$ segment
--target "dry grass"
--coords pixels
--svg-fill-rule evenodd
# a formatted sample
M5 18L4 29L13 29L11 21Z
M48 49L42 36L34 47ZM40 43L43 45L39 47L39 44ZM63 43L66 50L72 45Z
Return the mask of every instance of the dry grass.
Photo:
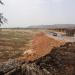
M8 29L10 30L4 30L0 32L0 62L3 61L8 60L10 58L16 58L22 55L24 51L28 49L29 47L29 43L33 36L33 34L31 30L14 30Z

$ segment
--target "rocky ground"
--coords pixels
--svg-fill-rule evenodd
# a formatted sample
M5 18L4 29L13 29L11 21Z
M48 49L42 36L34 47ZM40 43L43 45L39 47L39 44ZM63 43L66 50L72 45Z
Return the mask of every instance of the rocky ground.
M2 74L5 73L5 75L75 75L75 63L74 65L75 61L75 43L66 43L66 44L56 48L52 49L52 51L46 55L34 61L30 61L30 62L23 61L21 62L16 60L12 60L0 65L0 75L4 75Z

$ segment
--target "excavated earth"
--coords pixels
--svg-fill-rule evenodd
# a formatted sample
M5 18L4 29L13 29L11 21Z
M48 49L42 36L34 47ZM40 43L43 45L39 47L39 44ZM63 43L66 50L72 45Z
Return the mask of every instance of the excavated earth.
M75 75L75 42L72 43L70 42L63 44L61 44L57 45L58 44L57 42L59 41L54 40L53 40L53 42L52 41L52 39L50 40L51 39L47 37L43 34L40 34L43 36L42 38L40 35L40 37L34 38L38 40L34 41L34 39L32 43L33 43L33 44L31 48L33 48L31 49L33 52L33 49L35 50L33 54L32 53L31 51L28 55L28 53L25 54L29 56L28 58L28 62L27 59L26 61L27 57L25 58L20 58L21 60L16 59L12 59L7 62L0 64L0 75ZM49 45L49 46L52 46L51 48L47 46L46 48L44 43L46 43L50 42ZM46 55L43 54L44 50L46 53L45 49L46 50L49 52L44 54ZM33 57L35 53L36 52L35 58ZM39 56L36 60L37 55L39 55ZM56 43L56 46L54 43L53 43L55 41ZM45 40L46 39L49 39L47 40L45 42ZM42 43L41 41L42 39L43 41ZM39 39L39 38L41 39L40 41ZM37 46L39 46L39 48L38 48ZM43 37L44 37L45 37L45 39L44 38ZM50 44L52 43L52 44L52 45ZM35 48L34 46L35 44ZM39 49L39 51L37 50ZM38 42L39 41L41 42ZM40 51L41 50L43 51Z
M0 65L0 75L75 75L75 43L66 43L66 44L56 48L52 49L52 51L46 55L36 60L28 62L25 61L21 61L23 62L13 59L14 60L9 60L9 61L4 63Z
M33 61L41 57L46 55L47 54L51 52L54 47L59 47L59 46L64 44L66 42L62 41L61 41L57 39L55 39L46 35L45 33L41 32L39 33L37 33L33 38L32 43L31 41L31 46L29 50L25 51L23 57L19 58L22 60Z

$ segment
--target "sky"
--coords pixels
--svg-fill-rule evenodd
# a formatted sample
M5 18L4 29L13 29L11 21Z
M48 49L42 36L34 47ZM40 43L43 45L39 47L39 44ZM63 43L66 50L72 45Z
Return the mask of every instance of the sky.
M3 12L5 17L8 19L8 23L3 25L2 27L25 27L31 25L45 25L60 24L75 24L75 0L4 0L2 1L6 4L4 6L0 5L0 11L1 11Z

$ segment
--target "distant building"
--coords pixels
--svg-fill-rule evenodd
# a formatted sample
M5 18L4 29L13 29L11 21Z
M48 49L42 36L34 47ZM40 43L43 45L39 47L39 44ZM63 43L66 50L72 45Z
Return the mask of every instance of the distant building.
M75 29L66 29L65 32L66 30L66 35L69 36L74 36L75 32Z

